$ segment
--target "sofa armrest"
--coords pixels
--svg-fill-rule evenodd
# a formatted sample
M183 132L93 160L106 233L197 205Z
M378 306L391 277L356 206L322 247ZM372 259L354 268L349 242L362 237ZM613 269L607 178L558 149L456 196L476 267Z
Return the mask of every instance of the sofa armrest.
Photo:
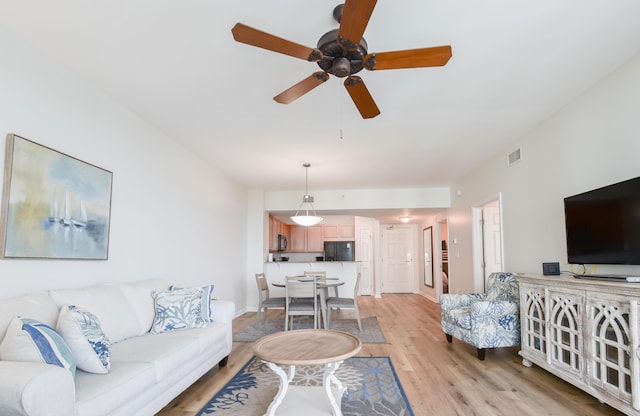
M439 298L440 307L442 311L447 311L458 308L463 307L467 307L474 303L481 301L485 296L481 294L441 294Z
M519 315L519 306L517 303L506 301L480 301L472 304L471 307L471 313L473 317L485 316L496 320L509 315Z
M212 317L214 322L232 323L234 317L235 311L235 305L232 301L224 300L212 300L211 304L212 312Z
M66 416L75 414L75 387L73 378L69 370L56 366L42 363L7 361L0 361L0 415L50 416Z

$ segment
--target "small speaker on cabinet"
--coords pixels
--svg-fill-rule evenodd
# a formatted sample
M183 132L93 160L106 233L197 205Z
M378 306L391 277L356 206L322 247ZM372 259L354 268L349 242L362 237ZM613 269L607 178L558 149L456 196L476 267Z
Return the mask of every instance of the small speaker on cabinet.
M557 262L550 262L546 263L542 263L543 273L543 275L560 275L560 270L559 263Z

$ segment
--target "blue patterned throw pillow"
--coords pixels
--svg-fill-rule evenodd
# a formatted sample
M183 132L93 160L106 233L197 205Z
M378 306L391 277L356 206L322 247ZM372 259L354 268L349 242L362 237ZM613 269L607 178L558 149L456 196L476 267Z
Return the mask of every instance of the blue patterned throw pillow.
M76 369L76 361L71 351L64 340L56 330L50 326L33 319L23 318L17 317L12 320L0 345L0 359L8 361L39 362L59 366L68 369L74 377Z
M155 334L177 330L203 327L207 326L208 322L207 315L202 311L203 305L201 288L188 288L184 289L180 289L156 292L153 294L155 306L155 317L150 333Z
M66 305L61 308L57 324L57 328L76 358L78 368L88 372L100 374L106 374L110 370L111 356L111 343L102 330L99 319L95 315L90 312L72 305Z
M206 285L199 288L202 291L201 296L201 310L203 319L209 322L213 322L212 306L211 305L213 294L214 289L214 285L213 284L209 285ZM175 286L176 285L169 285L169 291L185 289L184 288Z

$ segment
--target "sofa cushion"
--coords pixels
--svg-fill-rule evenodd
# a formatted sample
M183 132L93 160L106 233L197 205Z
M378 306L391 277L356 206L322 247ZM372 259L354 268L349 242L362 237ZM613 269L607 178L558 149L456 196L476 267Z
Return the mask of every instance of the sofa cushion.
M78 370L76 378L76 415L83 416L114 415L119 407L141 395L144 395L146 391L153 388L156 382L155 369L151 363L139 362L122 363L113 361L110 372L106 374L95 374Z
M72 305L66 305L61 308L59 318L57 324L57 328L60 333L73 353L77 363L77 368L91 373L106 374L109 370L111 361L110 356L111 343L102 330L100 323L97 317L90 312Z
M74 305L80 308L91 311L100 320L103 331L112 343L118 342L124 339L139 335L140 333L140 322L136 316L134 310L127 300L122 290L118 286L107 284L101 284L81 289L53 290L49 291L51 296L59 307L66 305Z
M42 291L16 298L0 299L0 341L2 340L7 329L13 318L20 316L28 317L34 319L51 326L55 326L58 315L58 307L46 291Z
M209 308L209 299L203 299L203 292L202 288L188 288L184 289L180 289L155 292L153 296L155 301L155 318L150 333L155 334L184 329L200 328L206 326L208 322L207 314L202 312L203 308Z
M205 327L192 329L188 331L175 331L170 334L173 336L178 337L182 336L191 338L197 341L199 349L199 353L211 353L217 349L226 347L227 343L227 324L219 323L212 323Z
M41 362L62 367L68 369L74 376L76 371L76 363L71 351L61 336L56 331L53 327L32 319L26 318L14 318L8 328L1 344L0 342L0 359L12 361Z
M173 336L176 334L186 334L191 331L177 331L160 334L149 334L129 339L112 346L112 363L121 362L142 362L151 363L154 367L156 374L156 380L160 380L170 376L171 373L177 371L189 361L200 353L199 344L198 340L193 337L181 336Z
M155 314L153 292L165 290L168 288L168 284L162 280L158 279L150 279L138 282L118 283L111 284L120 288L129 304L134 311L135 316L139 322L140 327L137 335L142 335L149 332L153 323Z

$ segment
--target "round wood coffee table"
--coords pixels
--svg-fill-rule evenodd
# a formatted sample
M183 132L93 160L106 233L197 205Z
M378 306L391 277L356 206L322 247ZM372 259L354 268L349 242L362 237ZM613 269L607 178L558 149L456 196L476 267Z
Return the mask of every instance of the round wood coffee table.
M326 395L329 405L322 414L328 414L329 409L334 416L341 416L340 401L345 389L334 374L343 360L357 354L361 348L361 341L356 337L348 333L332 330L310 329L281 332L263 337L256 341L253 348L255 355L268 365L280 378L279 390L268 408L266 416L274 416L276 410L282 403L288 391L287 401L292 403L297 414L309 415L322 410L317 408L310 398L314 391ZM323 386L319 387L288 386L295 375L295 366L324 365ZM304 402L313 403L305 405L314 407L308 411L299 408L305 406ZM289 375L284 370L280 366L289 366Z

